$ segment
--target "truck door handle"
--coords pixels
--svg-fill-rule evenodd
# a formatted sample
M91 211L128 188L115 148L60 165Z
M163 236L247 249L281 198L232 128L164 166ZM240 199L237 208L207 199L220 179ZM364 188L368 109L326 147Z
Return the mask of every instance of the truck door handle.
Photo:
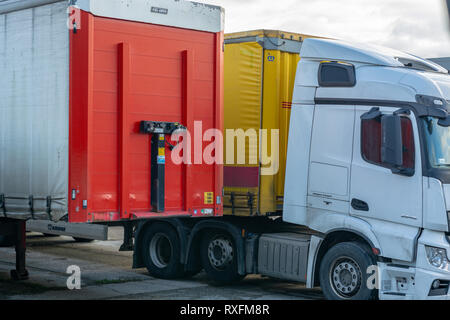
M357 199L352 199L351 205L353 209L354 209L358 211L369 211L369 207L367 203L361 200Z

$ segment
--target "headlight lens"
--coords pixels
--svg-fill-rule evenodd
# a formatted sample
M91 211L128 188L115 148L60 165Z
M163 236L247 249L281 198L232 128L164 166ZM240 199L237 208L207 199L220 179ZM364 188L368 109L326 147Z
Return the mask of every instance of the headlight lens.
M427 246L425 246L427 257L430 264L434 267L444 270L448 270L449 268L449 262L447 257L447 253L446 249L439 248Z

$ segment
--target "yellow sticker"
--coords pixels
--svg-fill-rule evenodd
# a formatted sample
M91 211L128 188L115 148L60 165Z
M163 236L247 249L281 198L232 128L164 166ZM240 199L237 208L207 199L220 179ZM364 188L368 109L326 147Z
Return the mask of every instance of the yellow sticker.
M210 205L214 204L214 193L212 192L205 192L204 195L204 204L206 205Z
M160 135L159 138L160 141L164 141L165 140L165 136L164 135Z
M159 148L159 150L158 155L161 156L165 156L165 148Z

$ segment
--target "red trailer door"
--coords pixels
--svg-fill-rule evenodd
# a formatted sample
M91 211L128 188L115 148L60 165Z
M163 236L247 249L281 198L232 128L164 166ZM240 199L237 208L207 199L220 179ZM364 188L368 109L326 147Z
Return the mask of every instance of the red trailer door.
M201 153L210 142L201 142L203 133L210 128L222 129L222 31L197 30L107 17L82 10L74 21L76 27L70 33L70 112L69 191L71 196L69 214L71 222L93 222L156 217L222 215L222 168L220 164L206 164L203 159L195 161L195 153ZM172 160L170 147L165 146L165 212L156 213L150 201L151 188L151 136L140 133L139 126L141 121L153 121L176 122L186 126L192 137L192 164L175 164ZM201 129L194 130L194 123L201 124Z

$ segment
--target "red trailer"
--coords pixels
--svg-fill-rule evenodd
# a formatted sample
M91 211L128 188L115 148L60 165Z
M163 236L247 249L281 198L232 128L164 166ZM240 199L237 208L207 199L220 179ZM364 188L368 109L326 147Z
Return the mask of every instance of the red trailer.
M67 216L71 223L93 223L122 224L126 226L126 248L130 249L134 229L143 227L147 219L179 218L187 217L200 218L222 215L223 169L221 164L192 163L174 164L170 156L175 143L169 139L175 128L194 133L194 122L201 122L202 132L214 128L222 131L223 122L223 8L181 0L72 0L68 6L67 1L37 0L7 0L0 3L0 31L3 35L0 50L2 61L0 69L2 75L0 109L4 125L0 130L0 210L5 219L47 219L58 220ZM209 143L201 140L194 151L202 153ZM159 242L172 240L162 237ZM172 226L178 223L171 219Z

